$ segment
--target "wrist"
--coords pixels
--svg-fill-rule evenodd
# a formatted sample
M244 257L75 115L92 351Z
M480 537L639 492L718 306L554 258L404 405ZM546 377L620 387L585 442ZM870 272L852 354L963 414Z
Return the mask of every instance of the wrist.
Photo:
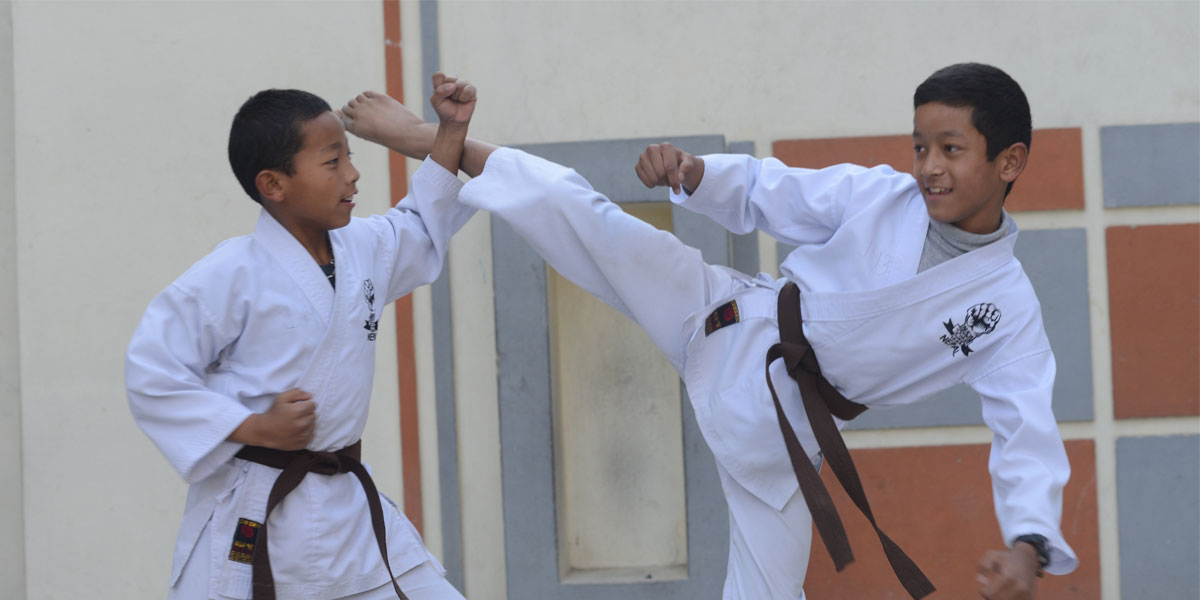
M683 189L689 196L695 193L702 180L704 173L704 160L697 156L693 157L694 165L692 169L685 176L682 185Z
M228 440L246 445L257 446L263 446L261 430L261 425L262 415L258 413L252 413L228 436Z
M461 161L466 140L467 129L465 125L459 127L443 122L438 127L432 149L429 157L450 173L457 174Z
M1014 541L1012 550L1022 553L1032 561L1036 569L1038 577L1042 576L1044 568L1049 565L1049 554L1046 537L1038 534L1028 534L1017 537Z
M438 126L440 130L444 130L449 133L460 134L465 136L468 129L469 123L467 122L460 122L449 120L440 120Z

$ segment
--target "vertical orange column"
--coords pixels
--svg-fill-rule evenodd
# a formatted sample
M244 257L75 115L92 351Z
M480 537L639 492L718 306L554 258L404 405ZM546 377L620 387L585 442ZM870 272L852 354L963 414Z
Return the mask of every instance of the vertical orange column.
M399 412L401 435L403 498L404 512L420 533L423 529L423 517L420 458L412 299L410 294L395 301L399 392ZM403 76L399 0L383 0L386 94L403 101ZM391 202L393 206L407 194L407 177L405 157L393 152L389 156Z

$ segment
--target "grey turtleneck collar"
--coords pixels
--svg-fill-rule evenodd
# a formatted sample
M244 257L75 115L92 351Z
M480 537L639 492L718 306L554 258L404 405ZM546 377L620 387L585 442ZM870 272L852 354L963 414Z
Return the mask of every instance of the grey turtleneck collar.
M995 232L984 234L976 234L965 231L951 224L930 220L921 257L919 262L918 273L975 249L983 247L1008 235L1013 226L1013 222L1007 212L1002 209L1002 222Z

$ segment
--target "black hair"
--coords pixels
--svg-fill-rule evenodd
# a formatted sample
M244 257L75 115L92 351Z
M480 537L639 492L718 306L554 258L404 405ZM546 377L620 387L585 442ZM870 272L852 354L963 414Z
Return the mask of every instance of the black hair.
M290 175L293 171L293 159L303 146L302 125L332 109L322 98L300 90L268 89L255 94L244 103L234 117L229 134L228 153L230 164L238 181L246 193L257 202L262 203L255 182L256 175L263 170L277 170Z
M939 69L918 86L913 97L914 109L933 101L955 107L968 107L972 109L972 125L985 137L987 160L994 160L1000 152L1016 143L1023 143L1030 148L1032 127L1030 109L1026 96L1016 81L998 67L978 63L959 63ZM1008 183L1006 194L1010 191L1013 183Z

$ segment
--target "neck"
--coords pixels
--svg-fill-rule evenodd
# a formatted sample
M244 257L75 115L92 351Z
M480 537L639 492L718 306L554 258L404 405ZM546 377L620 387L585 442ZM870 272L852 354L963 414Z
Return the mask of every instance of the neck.
M321 228L309 226L294 219L290 219L283 215L270 211L272 215L308 252L317 263L322 265L329 264L333 259L332 249L328 235L328 231Z

